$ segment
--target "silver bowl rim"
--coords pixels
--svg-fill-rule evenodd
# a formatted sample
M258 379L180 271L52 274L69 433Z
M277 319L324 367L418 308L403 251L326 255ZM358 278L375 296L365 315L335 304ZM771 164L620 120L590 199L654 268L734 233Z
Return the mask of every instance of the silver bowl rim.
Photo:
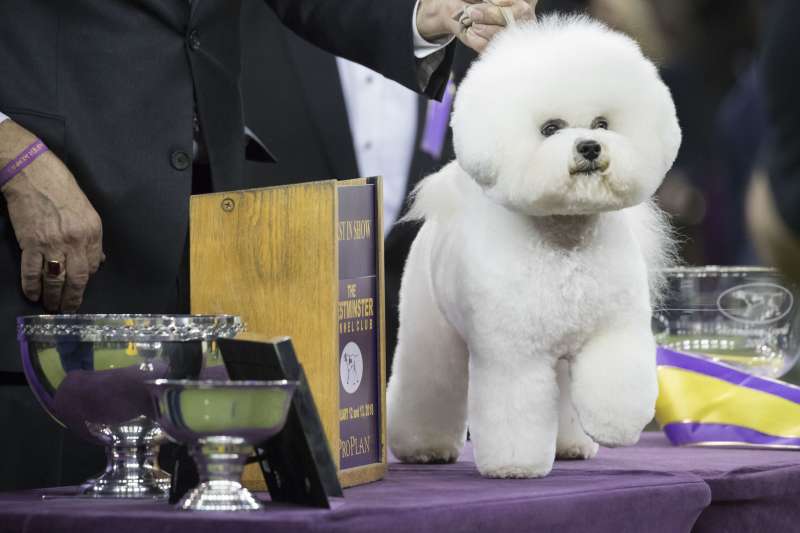
M781 272L777 269L772 267L756 266L742 266L705 265L701 266L681 266L658 269L657 272L664 274L669 277L709 277L727 274L747 274L751 273L756 274L772 274L780 276Z
M299 381L285 379L277 380L186 380L162 379L148 380L143 383L154 388L179 387L202 390L209 389L221 389L225 388L238 389L250 388L277 389L295 388L299 385Z
M26 315L17 318L17 341L40 341L73 340L83 342L181 342L211 340L218 338L232 338L245 329L244 323L238 315L218 314L70 314L66 315Z

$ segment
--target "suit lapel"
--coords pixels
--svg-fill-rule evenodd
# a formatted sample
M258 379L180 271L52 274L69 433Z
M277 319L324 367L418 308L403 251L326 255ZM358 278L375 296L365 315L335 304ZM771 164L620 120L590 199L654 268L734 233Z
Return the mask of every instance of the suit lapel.
M304 93L304 99L309 109L311 118L318 133L330 167L334 173L334 177L339 179L356 178L359 173L344 99L335 58L331 55L311 46L289 32L285 32L289 51Z

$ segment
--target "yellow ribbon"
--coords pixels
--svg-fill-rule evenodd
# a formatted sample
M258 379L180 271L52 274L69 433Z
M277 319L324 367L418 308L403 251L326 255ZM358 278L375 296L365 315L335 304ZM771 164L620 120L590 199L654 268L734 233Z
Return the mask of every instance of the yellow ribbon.
M662 427L670 423L683 423L690 422L734 425L749 428L770 435L789 438L800 438L800 404L765 392L737 385L702 374L669 366L658 366L659 388L660 392L656 406L656 419Z

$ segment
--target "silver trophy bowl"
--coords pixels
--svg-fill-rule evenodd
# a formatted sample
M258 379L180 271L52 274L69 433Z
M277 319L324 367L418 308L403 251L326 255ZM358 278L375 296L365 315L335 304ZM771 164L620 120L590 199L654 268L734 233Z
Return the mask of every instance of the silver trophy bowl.
M264 508L240 482L242 472L248 457L252 454L253 445L267 440L283 428L297 382L284 380L270 381L215 381L158 380L147 383L155 403L156 417L160 425L172 440L189 445L189 450L198 468L200 484L186 494L177 505L181 509L199 511L250 511Z
M233 337L244 328L239 317L224 315L61 315L19 317L17 323L23 366L30 387L46 411L60 424L85 439L105 446L108 460L105 472L81 486L80 495L94 497L129 498L167 498L171 476L157 467L158 446L165 436L155 421L152 402L145 382L157 379L226 379L227 375L221 355L216 347L215 339Z
M653 317L653 331L658 344L674 350L700 355L762 377L779 378L791 370L800 356L800 312L798 308L800 288L773 268L741 266L704 266L663 269L667 284L665 298L655 310Z

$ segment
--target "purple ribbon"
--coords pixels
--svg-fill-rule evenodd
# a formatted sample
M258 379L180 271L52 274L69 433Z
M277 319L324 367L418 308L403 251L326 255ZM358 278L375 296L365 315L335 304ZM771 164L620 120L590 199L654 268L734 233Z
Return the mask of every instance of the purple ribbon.
M447 132L450 114L452 107L455 90L455 86L452 80L450 80L445 91L442 101L429 100L426 114L425 127L421 143L421 149L435 159L439 159L441 156Z
M739 386L749 388L770 394L800 404L800 388L785 383L756 376L736 369L723 363L712 361L702 357L679 352L660 346L657 351L657 364L661 366L669 366L702 374Z
M48 147L38 138L32 144L25 148L19 155L0 170L0 188L8 182L23 170L42 154L48 151Z
M688 422L684 423L671 423L664 426L663 430L672 444L680 446L690 444L713 443L724 443L728 444L739 443L745 443L763 446L786 447L800 448L800 439L796 438L774 436L762 433L752 429L740 426L708 423Z
M736 425L693 421L667 423L662 428L669 440L675 445L721 445L725 446L748 445L768 447L800 449L800 438L766 434L750 428ZM737 386L755 390L796 403L800 404L800 388L780 381L767 379L744 372L726 364L713 361L701 356L676 351L659 345L657 352L657 364L680 369L711 377Z

